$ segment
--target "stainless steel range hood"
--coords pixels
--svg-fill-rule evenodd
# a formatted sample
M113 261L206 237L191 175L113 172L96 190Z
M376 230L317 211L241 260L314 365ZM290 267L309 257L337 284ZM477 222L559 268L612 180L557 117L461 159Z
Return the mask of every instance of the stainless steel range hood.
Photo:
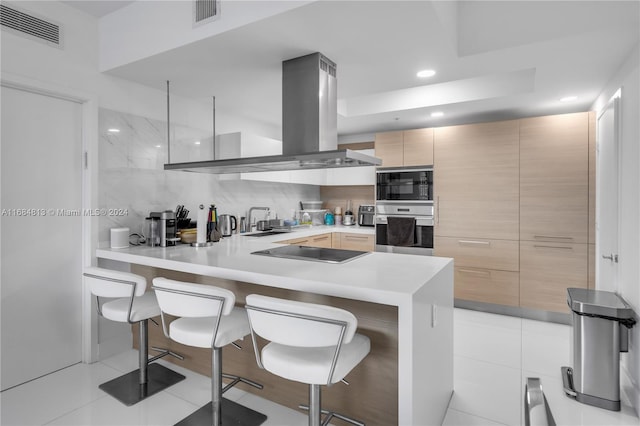
M282 86L283 154L278 155L164 164L164 170L181 170L214 174L333 168L343 167L376 166L382 164L380 159L350 149L337 150L337 101L336 64L320 53L316 53L285 61L282 65L283 75Z

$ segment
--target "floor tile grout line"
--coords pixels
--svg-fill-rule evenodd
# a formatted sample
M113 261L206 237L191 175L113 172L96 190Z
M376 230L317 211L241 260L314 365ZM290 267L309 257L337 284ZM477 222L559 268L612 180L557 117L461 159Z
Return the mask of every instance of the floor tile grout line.
M105 394L89 401L66 412L64 414L58 415L51 419L41 424L44 425L48 425L57 420L69 415L82 409L83 408L98 402L102 399L109 397L106 393Z
M522 365L519 367L510 366L508 365L495 362L488 361L484 359L480 359L475 357L462 355L460 354L455 354L454 352L454 357L458 357L475 361L484 363L490 365L508 368L508 369L518 371L522 371Z
M448 410L454 411L485 420L496 424L508 426L510 425L508 423L504 423L490 418L479 415L474 413L470 413L456 408L449 408Z

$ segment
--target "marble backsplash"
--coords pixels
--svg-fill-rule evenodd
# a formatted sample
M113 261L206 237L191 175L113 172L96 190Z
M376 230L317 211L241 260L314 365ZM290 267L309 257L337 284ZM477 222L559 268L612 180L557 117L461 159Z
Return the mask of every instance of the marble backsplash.
M162 170L167 158L166 139L166 122L100 108L99 113L99 208L106 209L108 214L99 217L99 243L109 242L109 229L115 227L129 227L132 233L142 231L144 220L151 211L174 210L180 203L190 210L189 218L196 219L196 210L200 204L215 204L219 214L230 214L244 217L251 206L264 206L272 208L272 217L289 217L291 210L297 209L300 200L320 200L319 186L242 180L236 175L218 175ZM171 162L211 159L211 135L205 131L172 125L171 150ZM119 129L117 133L108 129Z

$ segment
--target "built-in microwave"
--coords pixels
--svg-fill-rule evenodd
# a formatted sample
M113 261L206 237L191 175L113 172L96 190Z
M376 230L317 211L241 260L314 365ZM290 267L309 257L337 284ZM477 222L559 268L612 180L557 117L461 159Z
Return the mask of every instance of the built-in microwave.
M427 168L421 167L419 168L385 169L380 169L376 171L376 201L433 201L433 168Z

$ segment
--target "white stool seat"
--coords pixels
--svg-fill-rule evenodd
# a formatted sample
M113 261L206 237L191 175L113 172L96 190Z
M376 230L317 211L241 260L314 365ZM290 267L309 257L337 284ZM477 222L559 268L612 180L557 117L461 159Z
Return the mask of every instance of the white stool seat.
M224 391L241 382L262 390L262 385L245 378L222 373L222 348L232 343L239 348L234 342L251 333L248 317L245 308L235 307L235 294L230 290L209 285L177 281L159 277L153 280L153 284L161 311L161 318L165 336L183 345L211 349L211 402L202 407L181 421L176 426L212 425L217 426L231 425L258 426L268 419L265 415L222 397ZM233 381L223 388L223 377ZM170 321L166 315L177 317Z
M160 315L160 309L157 302L154 291L148 291L141 296L134 298L131 313L131 321L136 322L155 317ZM115 300L104 303L101 309L104 317L110 320L118 322L128 322L128 312L130 301L128 297Z
M148 324L149 320L161 314L155 293L151 291L146 291L147 281L145 277L131 273L95 267L87 267L84 272L85 282L92 294L96 296L96 306L99 315L111 321L134 324L138 324L138 369L101 384L99 388L128 406L135 404L186 378L184 376L162 365L152 362L164 356L170 355L180 359L185 359L180 355L165 349L152 348L161 353L149 359ZM101 304L100 298L109 299Z
M321 385L332 385L343 380L370 352L370 338L356 332L358 325L357 319L351 312L335 307L324 305L277 298L250 293L246 298L245 308L248 312L254 349L258 365L273 374L289 380L309 384L309 406L299 406L309 410L309 426L327 425L333 416L357 426L365 426L362 422L335 412L321 409ZM269 342L259 350L256 336L260 336ZM326 414L324 421L321 414Z
M174 320L169 327L169 334L172 339L182 344L195 347L206 348L212 348L211 344L213 340L214 327L216 319L215 317L201 317L197 318L189 317L185 317ZM216 347L222 347L242 338L250 333L250 329L246 310L242 308L234 307L230 314L221 317L214 345Z
M271 342L262 349L262 362L266 370L274 374L289 380L310 384L326 385L335 352L335 347L310 348L306 347L294 347ZM343 378L366 357L370 350L370 339L360 334L355 334L350 343L342 344L331 383L337 383Z

